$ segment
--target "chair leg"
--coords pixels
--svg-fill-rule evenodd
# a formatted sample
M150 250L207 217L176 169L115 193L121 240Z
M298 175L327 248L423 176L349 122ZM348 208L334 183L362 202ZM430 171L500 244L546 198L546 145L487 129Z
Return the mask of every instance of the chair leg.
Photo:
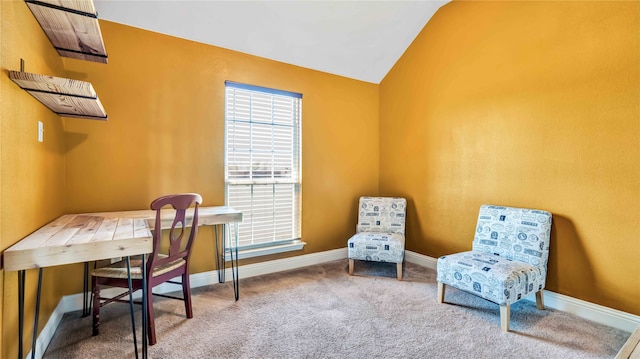
M189 273L184 273L182 276L183 298L184 298L185 306L186 317L189 318L193 318L192 303L191 299L190 286L189 277Z
M543 310L545 309L544 304L543 294L543 290L542 289L536 292L536 305L539 310Z
M147 283L147 310L148 316L147 320L148 324L148 337L149 345L155 345L156 343L155 321L154 314L153 303L152 286Z
M96 277L92 277L93 295L93 313L92 318L93 316L92 327L93 331L92 332L92 336L96 336L99 334L100 314L100 289Z
M397 279L400 281L402 281L403 273L403 263L401 262L399 263L397 263Z
M441 282L437 282L437 297L438 303L442 304L444 302L445 288L445 284Z
M349 259L349 275L353 275L354 267L354 261L353 259Z
M503 332L508 332L509 330L510 316L510 305L502 305L501 304L500 309L501 328Z

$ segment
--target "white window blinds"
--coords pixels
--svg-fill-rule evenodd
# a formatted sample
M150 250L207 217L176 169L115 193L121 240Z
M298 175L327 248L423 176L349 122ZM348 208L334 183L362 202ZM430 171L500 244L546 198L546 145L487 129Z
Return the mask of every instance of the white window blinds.
M301 205L301 94L236 83L228 81L224 83L226 88L225 115L226 128L225 147L225 171L226 201L227 205L243 212L243 221L239 226L239 247L244 248L277 245L290 241L300 239Z

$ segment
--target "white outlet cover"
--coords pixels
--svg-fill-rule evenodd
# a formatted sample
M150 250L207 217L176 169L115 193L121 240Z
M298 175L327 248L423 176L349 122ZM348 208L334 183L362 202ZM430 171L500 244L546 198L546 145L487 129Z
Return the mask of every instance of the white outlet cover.
M43 136L44 128L43 123L42 121L38 121L38 140L39 142L43 142Z

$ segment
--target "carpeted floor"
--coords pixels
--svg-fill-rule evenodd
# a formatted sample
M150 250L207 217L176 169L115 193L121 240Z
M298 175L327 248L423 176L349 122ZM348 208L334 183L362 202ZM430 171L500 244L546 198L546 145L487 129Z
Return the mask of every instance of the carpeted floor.
M183 302L158 297L154 298L158 344L149 347L149 357L154 358L546 358L613 358L631 333L598 324L554 309L537 310L534 302L521 301L512 306L511 333L500 332L499 306L447 286L446 304L437 304L435 271L410 263L405 264L404 281L395 280L395 264L356 262L355 276L348 276L346 259L289 271L240 280L240 301L234 302L231 282L193 289L194 319L185 319ZM115 303L103 308L101 318L101 334L91 337L91 317L80 318L80 312L66 314L45 354L45 358L133 358L134 354L128 305ZM140 334L140 314L137 307L137 327Z

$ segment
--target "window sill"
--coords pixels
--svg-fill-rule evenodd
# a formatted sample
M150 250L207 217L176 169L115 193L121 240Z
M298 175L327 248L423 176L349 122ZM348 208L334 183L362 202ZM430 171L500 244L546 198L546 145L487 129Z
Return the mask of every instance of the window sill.
M287 252L292 251L301 250L307 243L300 240L296 240L288 243L266 247L259 248L245 249L240 249L238 252L238 259L243 259L274 254ZM230 253L226 251L225 256L225 260L228 261L230 260Z

